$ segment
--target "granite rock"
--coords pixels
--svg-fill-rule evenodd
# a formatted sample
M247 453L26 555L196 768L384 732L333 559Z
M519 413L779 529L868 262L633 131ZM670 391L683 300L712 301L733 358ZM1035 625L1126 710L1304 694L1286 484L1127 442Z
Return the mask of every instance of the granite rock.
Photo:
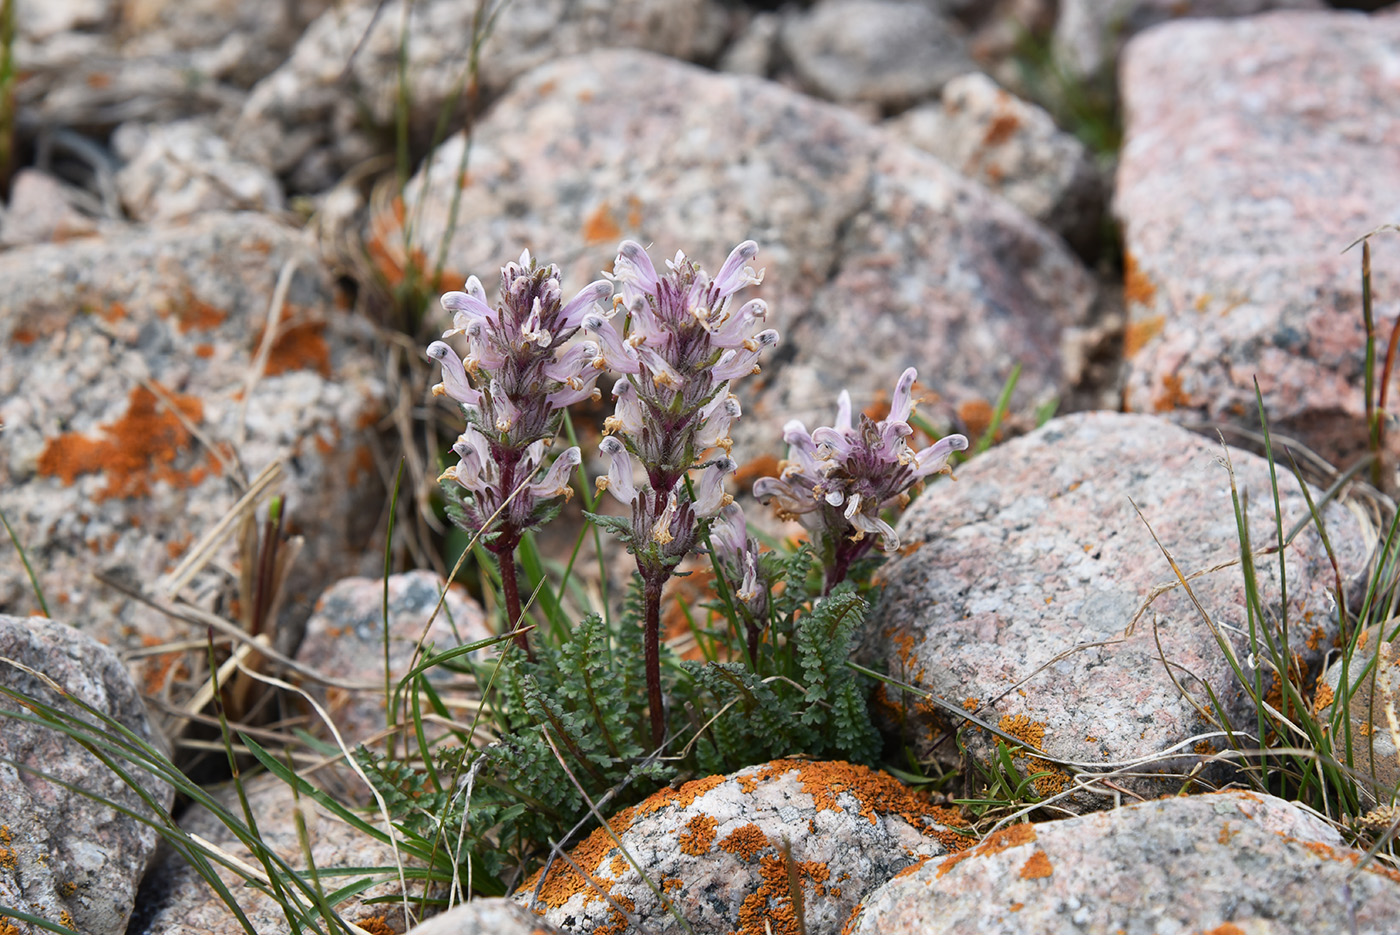
M870 894L844 930L852 935L975 932L985 935L1017 935L1030 931L1051 935L1091 932L1275 935L1286 933L1350 933L1378 935L1392 931L1400 903L1400 874L1342 844L1335 830L1297 805L1264 794L1229 792L1162 799L1063 821L1011 825L991 835L977 847L943 860L929 860Z
M293 814L299 810L305 823L314 865L323 871L338 870L335 876L325 872L321 881L329 889L372 877L373 885L333 906L340 919L379 934L407 931L415 923L422 885L409 882L410 899L404 901L395 868L396 858L411 867L409 857L353 827L307 797L295 798L290 787L277 777L265 772L244 781L249 807L257 819L260 841L294 869L307 867ZM183 857L169 852L142 891L142 903L133 917L127 935L242 935L246 931L224 902ZM216 865L220 876L258 935L285 935L291 930L280 906L225 866ZM180 828L217 846L247 866L262 867L214 812L197 805L181 818ZM220 807L243 819L236 791L227 784L211 792ZM356 868L376 868L351 876Z
M1352 765L1361 780L1370 779L1372 800L1388 805L1400 783L1400 757L1397 753L1396 731L1392 730L1387 711L1394 713L1400 694L1400 658L1393 634L1391 640L1381 640L1381 627L1372 626L1357 636L1356 651L1349 659L1346 674L1351 685L1347 714L1351 723ZM1334 710L1337 698L1342 694L1343 664L1339 656L1330 664L1321 677L1314 701L1315 715L1323 724L1338 719L1331 736L1335 756L1344 762L1347 739L1346 729Z
M280 212L285 204L279 182L264 168L234 158L227 142L204 123L193 119L165 125L122 124L113 135L113 147L125 163L115 176L122 203L132 218L147 222L171 222L188 220L201 213L224 210Z
M665 790L609 819L609 825L638 864L670 899L696 935L759 935L796 930L789 872L799 878L807 931L832 932L865 894L919 858L942 856L974 842L949 826L963 824L956 811L930 805L927 796L903 786L888 775L842 762L779 760L724 776L714 776ZM683 930L602 827L573 849L570 857L588 878L561 861L523 885L514 898L545 908L545 919L569 932L617 932L619 924L658 934Z
M408 935L559 935L560 931L529 910L517 903L505 898L478 898L433 917L412 929Z
M1364 335L1360 296L1360 248L1342 252L1358 236L1400 216L1400 109L1400 16L1296 12L1225 21L1181 22L1155 28L1128 45L1121 74L1127 125L1115 209L1123 224L1127 264L1126 409L1167 413L1171 418L1242 424L1258 430L1253 379L1258 378L1274 431L1298 437L1338 464L1366 445L1363 393ZM1389 334L1400 289L1400 255L1391 236L1376 240L1372 279L1382 343Z
M1058 65L1070 75L1079 78L1089 78L1111 71L1124 44L1133 36L1155 25L1178 19L1247 17L1273 10L1286 9L1319 10L1326 6L1321 0L1119 0L1109 3L1098 0L1060 0L1059 13L1054 29L1052 45Z
M377 691L354 692L336 688L327 689L320 697L346 745L366 743L385 728L383 618L384 581L365 578L348 578L334 584L318 600L297 656L299 662L341 680L377 686ZM419 644L439 652L493 636L480 607L457 586L448 589L442 608L433 617L442 589L442 579L433 572L415 571L390 576L388 589L389 665L394 684L408 672ZM460 684L460 679L440 668L430 674L440 698L450 707L476 684ZM396 723L403 724L406 720L401 710ZM473 657L480 659L484 649Z
M294 188L311 191L326 189L344 169L378 151L370 131L394 126L400 101L398 72L401 41L406 46L411 129L427 143L444 109L464 113L476 5L455 0L429 0L412 3L357 0L329 10L307 28L287 62L255 87L239 119L235 137L238 153L289 177ZM474 89L484 101L497 94L516 77L537 65L596 47L636 46L684 59L714 56L723 38L725 15L717 4L687 0L522 0L501 6L481 47Z
M781 425L790 418L829 419L838 391L848 387L862 409L886 392L903 366L918 365L924 383L943 397L924 414L946 423L986 415L1015 362L1024 366L1012 408L1018 414L1074 385L1080 374L1073 349L1093 314L1095 284L1062 240L933 158L832 106L751 77L715 74L634 51L608 51L544 66L521 79L477 126L455 226L449 217L464 137L449 139L407 187L403 207L376 211L370 221L370 249L384 259L386 276L437 254L446 231L454 230L446 249L448 288L475 272L488 282L502 263L528 246L539 259L560 263L567 284L585 284L610 265L623 236L651 246L656 262L680 249L714 271L735 243L751 237L761 245L756 265L767 269L760 294L782 339L760 378L742 387L745 416L736 433L738 460L778 451ZM413 218L413 244L404 244L404 218Z
M80 211L72 204L70 188L52 176L34 169L19 170L12 179L8 209L0 225L0 249L11 247L66 240L90 235L98 230L98 222Z
M963 28L940 11L938 4L900 0L822 0L807 9L793 12L784 18L779 43L804 91L839 102L872 104L885 109L897 109L933 97L948 80L971 69Z
M1187 741L1213 730L1196 709L1211 710L1208 687L1239 731L1256 722L1254 710L1208 625L1178 585L1152 596L1159 585L1176 585L1175 574L1152 540L1151 528L1191 582L1192 592L1247 670L1249 653L1241 570L1228 562L1239 553L1236 525L1221 446L1155 417L1098 412L1063 417L972 460L957 471L958 481L934 484L905 514L899 530L904 553L880 572L887 584L869 630L895 676L932 693L1055 759L1070 761L1087 777L1142 759L1134 774L1114 779L1120 787L1148 796L1177 791L1183 774L1225 743L1219 738ZM1306 676L1315 676L1336 632L1332 566L1312 526L1289 545L1287 588L1290 645ZM1248 499L1251 541L1260 549L1276 537L1267 462L1247 452L1230 451L1237 485ZM1023 775L1047 770L1034 784L1040 797L1067 794L1056 805L1075 811L1103 806L1113 795L1102 787L1075 790L1069 772L1033 754L1016 758ZM1369 551L1351 511L1332 503L1323 514L1343 574L1360 574ZM913 742L927 752L947 724L926 700L910 699ZM1266 617L1279 620L1277 557L1260 557L1257 568ZM1292 475L1279 470L1279 492L1285 528L1309 513ZM961 733L971 755L984 764L991 760L993 737L975 726ZM1223 767L1216 764L1200 775L1205 782L1220 782ZM930 755L957 755L947 737ZM1255 662L1267 667L1268 652L1260 646Z
M1064 236L1082 254L1090 254L1098 237L1105 200L1105 185L1087 149L1074 137L1059 130L1048 112L1003 90L993 80L978 71L954 78L943 89L941 102L913 109L885 123L891 132L940 158L953 168L1011 202L1025 214Z
M382 409L384 392L364 329L339 308L329 278L297 232L264 216L212 213L188 225L157 229L129 228L117 235L0 252L0 341L17 351L0 358L0 412L7 440L0 461L0 506L26 548L51 608L114 649L135 649L191 635L188 626L148 609L95 579L98 572L167 597L163 577L237 500L249 479L274 462L282 462L289 533L304 535L306 545L292 571L278 645L290 650L315 598L327 581L359 569L383 489L364 434ZM228 543L182 593L205 608L234 597L234 549ZM18 562L0 565L0 610L30 613L36 599ZM276 283L285 265L288 287L260 375L255 368ZM157 692L180 664L174 657L148 656L140 667L155 680L142 687Z
M12 719L7 713L0 731L0 904L91 935L124 935L142 876L156 851L157 835L152 828L57 782L65 783L155 820L138 793L78 742L51 728ZM123 663L109 650L67 625L39 617L0 616L0 680L6 713L20 710L10 691L90 722L97 737L116 731L70 701L62 700L42 680L11 665L9 659L45 675L70 696L97 710L158 750L165 744L149 722L145 706ZM134 777L158 808L168 811L173 801L172 788L118 756L116 761ZM4 931L18 935L31 930L6 923Z

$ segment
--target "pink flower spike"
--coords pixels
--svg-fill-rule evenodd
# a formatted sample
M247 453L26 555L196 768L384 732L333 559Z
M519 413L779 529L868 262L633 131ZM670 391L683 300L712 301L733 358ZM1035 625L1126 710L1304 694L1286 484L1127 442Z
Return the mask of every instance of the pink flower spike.
M766 319L768 312L767 304L758 298L746 303L736 312L711 331L711 342L715 347L730 348L737 348L743 343L756 323Z
M812 440L816 445L816 452L818 459L844 461L850 456L853 449L853 444L847 433L831 427L820 427L812 432Z
M640 373L641 366L636 349L625 343L615 329L611 320L599 314L593 313L585 316L581 324L582 329L596 339L600 348L601 358L609 368L620 373Z
M443 333L444 338L467 330L468 325L475 320L489 321L495 314L486 300L484 292L479 281L473 275L466 283L467 292L448 292L441 297L441 304L447 310L453 312L453 328Z
M710 463L702 472L699 480L695 487L694 512L701 518L715 514L725 503L725 495L723 485L725 476L737 470L737 464L732 459L725 457Z
M581 450L575 446L561 452L542 479L528 488L530 493L537 498L546 499L563 496L567 499L572 493L572 489L569 485L569 474L582 463Z
M612 392L615 402L614 415L605 419L605 430L610 432L619 431L632 435L641 432L643 425L643 414L636 390L631 381L624 377L615 382Z
M968 439L960 434L951 434L943 438L933 445L919 451L915 456L915 475L921 478L940 472L946 467L952 452L966 450L968 446Z
M594 385L601 374L600 370L589 370L581 376L570 377L565 383L564 387L546 396L546 404L552 409L561 409L585 399L592 399L601 395Z
M589 365L599 354L598 345L592 342L584 341L575 344L543 367L543 373L548 379L560 382L566 382L583 374L585 370L592 369Z
M723 507L718 513L710 531L710 543L720 561L734 561L746 550L748 538L747 524L742 509L737 503L731 502Z
M453 349L446 342L436 341L429 345L427 355L440 363L444 381L433 388L434 396L444 393L460 403L474 407L479 407L481 400L481 394L471 386L467 379L464 364Z
M717 380L733 380L755 372L758 358L763 351L778 343L778 333L771 328L756 335L738 349L725 350L712 369L712 377Z
M635 242L629 240L620 243L614 265L613 279L623 285L625 302L629 305L637 298L645 294L656 294L659 278L645 249Z

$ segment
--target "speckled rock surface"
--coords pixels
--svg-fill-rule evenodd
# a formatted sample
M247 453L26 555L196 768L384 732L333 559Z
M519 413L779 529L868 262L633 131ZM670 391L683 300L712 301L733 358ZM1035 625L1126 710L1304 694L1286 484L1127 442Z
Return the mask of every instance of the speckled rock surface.
M931 157L856 119L844 110L750 77L715 74L634 51L610 51L567 60L532 71L484 118L474 134L470 176L447 253L448 281L489 274L527 245L538 257L561 264L567 283L585 284L610 265L623 236L651 245L656 264L680 249L715 270L734 244L751 237L761 245L756 265L767 269L759 294L770 304L769 322L783 337L758 380L745 382L737 451L741 461L764 451L777 454L784 421L830 419L838 391L848 387L861 407L889 389L894 374L912 364L944 403L923 411L934 420L987 413L1015 362L1024 364L1013 412L1029 412L1034 401L1060 393L1079 376L1069 351L1090 316L1095 286L1062 240ZM449 140L408 187L403 214L383 210L372 218L371 247L401 266L411 254L403 246L402 217L415 218L414 248L434 257L446 229L463 138Z
M290 177L294 186L314 191L330 186L342 170L376 151L364 125L393 128L399 95L398 58L405 26L412 125L427 138L444 108L461 105L460 89L466 84L476 5L455 0L429 0L412 3L406 16L404 3L360 0L327 11L305 31L288 61L254 89L239 119L236 141L239 153ZM725 15L718 3L689 0L523 0L499 7L480 53L477 80L484 96L498 93L517 76L540 64L597 47L634 46L686 59L715 55L723 39Z
M1351 723L1352 765L1362 778L1370 777L1374 784L1373 795L1379 803L1388 804L1400 782L1400 762L1386 707L1395 712L1400 696L1400 660L1393 632L1391 640L1380 640L1380 628L1372 626L1357 636L1357 651L1349 662L1346 674L1351 687L1348 713ZM1314 702L1315 714L1324 724L1336 716L1334 709L1341 694L1343 668L1340 656L1323 673ZM1333 732L1332 742L1338 758L1343 759L1346 746L1345 727L1339 723Z
M973 842L948 826L962 823L955 810L940 808L885 774L841 762L781 761L690 782L674 790L665 790L611 818L609 824L630 853L670 899L697 935L765 935L769 925L775 933L795 931L788 865L782 850L786 839L801 887L807 930L814 933L835 931L863 895L918 858L942 856ZM561 860L545 876L537 897L548 921L569 932L618 933L635 926L652 933L683 931L601 827L570 854L591 880L586 880ZM524 883L514 898L529 905L539 876Z
M8 208L0 218L0 249L87 236L97 232L98 222L78 211L71 203L68 187L50 175L33 169L23 169L16 173L11 183Z
M1104 185L1085 146L1074 137L1059 130L1048 112L1000 88L993 80L977 71L956 77L944 87L941 102L916 108L886 122L887 129L909 142L933 154L964 175L984 185L1038 221L1061 234L1081 252L1087 252L1097 236L1105 200Z
M306 865L292 813L300 806L305 821L316 868L391 868L355 877L339 874L322 877L328 890L368 876L376 880L373 886L333 907L341 918L378 933L402 932L418 921L413 912L422 889L410 881L410 913L406 921L395 866L393 849L343 822L308 799L295 800L290 788L275 776L264 773L244 781L250 808L258 821L261 841L295 868L304 869ZM152 874L152 881L142 891L143 900L134 916L127 935L243 935L245 930L211 887L177 854L168 854ZM258 935L286 935L290 930L282 909L271 899L245 884L244 880L221 866L220 874ZM186 832L200 836L248 864L258 867L258 862L214 814L198 806L182 817L181 826ZM215 800L241 818L241 806L231 785L214 790ZM371 903L371 899L390 897L388 902ZM407 867L412 863L401 853Z
M1248 652L1242 576L1238 567L1207 571L1239 555L1235 521L1220 445L1150 416L1098 412L1067 416L981 455L957 471L958 482L934 484L906 513L899 529L905 553L882 571L888 583L869 630L895 673L1051 755L1093 767L1156 754L1209 729L1193 705L1211 705L1202 686L1210 686L1237 727L1254 721L1254 711L1209 629L1179 586L1157 596L1125 638L1153 588L1177 580L1133 506L1134 502L1187 576L1196 597L1244 659ZM1288 550L1288 608L1291 644L1314 677L1335 632L1331 565L1311 527ZM1257 548L1275 540L1267 464L1254 454L1231 450L1237 483L1249 498L1251 535ZM1368 554L1354 516L1335 503L1325 511L1329 535L1344 574L1356 574ZM1038 759L1017 762L1031 772L1051 771L1034 783L1042 798L1071 788L1066 773ZM1293 478L1280 469L1279 486L1286 529L1308 512ZM1277 557L1266 557L1257 566L1267 614L1278 614ZM1176 791L1180 780L1122 777L1114 781L1147 796ZM1156 760L1137 771L1180 774L1199 760L1189 744L1180 758ZM916 711L914 740L924 745L943 730L936 720ZM978 729L962 733L973 756L986 761L992 740ZM1077 792L1061 805L1083 811L1110 801L1098 794ZM1193 698L1183 698L1160 658L1157 641L1176 678Z
M943 15L936 3L891 0L821 0L810 8L785 17L780 34L780 45L805 91L836 101L867 103L885 107L905 106L935 96L948 80L972 68L962 27Z
M1276 9L1322 9L1326 5L1319 0L1117 0L1109 4L1098 0L1060 0L1060 12L1055 24L1053 46L1059 65L1072 75L1086 78L1112 69L1119 51L1128 39L1154 25L1175 19L1245 17Z
M297 655L298 661L338 679L382 686L378 691L355 692L330 687L321 696L344 742L353 747L385 729L383 619L384 579L352 578L337 582L319 598ZM408 672L421 637L423 646L441 651L493 636L480 607L458 586L450 589L430 628L427 624L441 593L442 579L433 572L415 571L390 576L388 600L389 632L389 664L394 683ZM437 691L448 707L463 697L461 691L474 686L441 669L434 669L432 677ZM402 710L396 723L406 722ZM434 725L427 724L430 740Z
M1341 252L1353 239L1400 214L1400 17L1330 12L1272 14L1243 20L1179 22L1147 32L1126 49L1121 78L1127 125L1116 199L1128 257L1125 407L1133 410L1170 413L1174 418L1239 422L1257 429L1252 378L1258 376L1274 429L1300 437L1341 464L1366 441L1362 388L1364 330L1361 313L1359 248ZM1380 297L1400 295L1400 252L1391 236L1376 241L1373 274L1379 334L1388 335L1395 307Z
M22 2L16 20L15 57L22 65L16 92L21 128L58 127L84 130L109 128L128 120L162 122L239 108L249 86L283 61L304 24L332 4L325 0L248 0L234 4L221 0L63 0Z
M107 807L17 767L38 770L142 814L149 814L139 796L82 746L54 730L0 717L0 809L0 904L91 935L123 935L140 880L155 853L157 837L152 829ZM67 625L38 617L0 616L0 656L23 664L47 676L68 692L154 745L162 745L148 719L144 705L124 666L112 652ZM95 717L61 700L39 679L0 661L0 686L96 723ZM173 800L172 789L145 773L133 769L154 801L167 810ZM5 923L4 930L12 935L29 932L28 923L19 928ZM4 695L0 707L17 712L18 702ZM98 735L112 730L98 722Z
M412 929L409 935L557 935L560 931L526 908L508 899L500 898L479 898L432 918Z
M285 464L280 490L288 497L288 531L305 535L305 547L293 570L280 638L291 637L325 582L360 568L362 542L371 531L383 489L363 434L382 407L382 390L365 336L338 304L327 277L294 230L253 214L208 215L189 225L13 250L0 254L0 342L15 351L0 357L0 414L6 429L0 465L0 505L27 551L52 609L113 648L134 648L191 635L188 628L134 602L93 578L99 571L151 590L239 498L235 477L251 478L277 459ZM293 259L297 263L261 377L250 383L279 270ZM0 564L0 610L28 614L37 603L19 562ZM186 591L188 597L233 596L231 543ZM175 660L155 656L142 666L168 674ZM157 692L162 680L142 687Z
M1008 826L969 851L941 860L931 860L872 893L844 930L851 935L915 935L974 932L984 935L1076 935L1080 933L1256 935L1351 932L1378 935L1393 932L1400 905L1400 875L1374 861L1357 870L1363 854L1341 845L1337 833L1319 819L1288 802L1263 794L1235 792L1162 799L1063 821Z
M122 124L113 135L113 147L126 164L117 172L115 180L123 204L131 217L146 222L187 220L200 213L221 210L281 211L284 201L279 182L264 168L234 159L227 142L202 122L191 120L164 125Z

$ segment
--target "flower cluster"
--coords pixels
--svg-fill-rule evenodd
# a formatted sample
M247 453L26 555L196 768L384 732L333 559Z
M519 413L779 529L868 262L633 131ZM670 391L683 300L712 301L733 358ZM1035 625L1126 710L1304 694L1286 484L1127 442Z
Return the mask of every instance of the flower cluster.
M967 448L967 438L956 433L916 452L906 442L913 431L908 421L914 410L912 391L918 373L911 367L902 374L894 391L889 415L879 422L861 413L858 425L853 423L849 393L841 391L835 425L808 432L803 422L793 420L784 426L784 437L790 448L779 477L760 478L753 487L755 497L773 505L780 517L797 519L808 529L824 560L828 590L844 578L851 563L866 553L877 539L885 552L899 548L898 534L880 516L882 509L908 504L908 488L934 473L947 472L950 454Z
M599 346L586 340L570 344L583 323L613 291L605 279L592 283L564 304L558 267L538 265L526 250L518 261L502 268L499 305L493 310L477 277L468 278L464 291L446 293L441 304L453 314L453 325L442 338L465 334L470 348L464 359L445 341L432 342L426 353L441 364L443 380L432 392L455 399L463 409L467 425L452 449L460 459L439 478L456 482L467 496L458 498L456 519L471 533L485 533L486 546L498 556L509 623L518 625L521 612L513 554L523 534L547 520L571 493L568 474L582 462L580 451L574 446L561 453L541 477L546 451L558 433L564 408L583 399L598 399ZM523 634L516 639L528 651Z
M726 454L698 463L705 450L730 450L729 428L742 412L737 398L729 392L731 381L757 371L759 353L778 342L777 331L756 329L767 316L767 305L756 298L735 309L732 297L743 287L761 282L762 276L746 264L758 253L752 240L736 246L714 278L680 252L667 264L668 274L659 276L642 246L628 240L620 246L612 278L621 287L612 314L595 313L584 316L581 328L597 342L603 362L622 376L612 389L616 403L601 450L610 460L610 470L598 485L633 510L629 531L622 534L639 561L644 578L660 576L695 548L699 534L697 521L713 516L732 499L723 491L723 479L738 467ZM644 468L646 482L640 485L634 481L633 458ZM692 468L701 468L692 493L683 482Z
M501 272L500 304L493 310L476 276L468 280L463 291L444 294L441 304L453 314L453 325L442 338L465 334L470 347L464 360L444 340L432 343L426 352L442 365L443 382L434 387L434 395L446 395L461 404L468 423L453 448L460 460L443 474L471 494L463 506L473 532L493 528L518 534L539 524L561 497L569 497L568 473L582 461L577 447L562 452L544 477L537 479L547 448L557 434L564 407L584 399L598 399L598 345L585 341L564 347L579 332L581 321L611 295L612 285L602 280L592 283L566 304L562 302L558 267L538 265L526 250L519 262L506 265Z

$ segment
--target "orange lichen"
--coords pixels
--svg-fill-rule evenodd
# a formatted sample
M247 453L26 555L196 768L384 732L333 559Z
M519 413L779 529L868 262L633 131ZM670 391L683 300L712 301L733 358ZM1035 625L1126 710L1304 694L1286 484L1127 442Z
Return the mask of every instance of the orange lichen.
M992 120L984 135L983 144L988 147L998 146L1011 138L1020 127L1020 120L1013 113L1000 113Z
M1018 875L1023 879L1031 880L1046 878L1052 875L1053 868L1048 857L1044 851L1036 850L1021 868Z
M187 286L183 293L182 300L174 310L178 330L182 334L187 334L192 330L212 330L222 324L227 318L227 312L197 298Z
M629 866L625 857L620 853L614 855L609 865L609 869L614 878L620 878Z
M919 858L914 862L897 872L890 880L897 879L913 875L932 858L931 855L926 855Z
M622 230L613 215L605 202L584 220L583 237L586 244L591 245L616 241L622 235Z
M979 845L958 852L939 864L936 875L939 879L968 857L990 855L999 853L1010 848L1033 842L1038 838L1033 825L1023 823L1007 827L989 835Z
M1244 930L1232 923L1227 922L1208 931L1201 932L1200 935L1245 935Z
M1153 338L1162 331L1165 323L1165 317L1159 315L1143 319L1129 322L1124 331L1123 342L1123 356L1128 359L1134 356Z
M760 859L760 885L754 892L745 897L740 906L735 935L798 935L801 930L793 908L788 862L780 857L766 856ZM814 861L793 861L792 868L798 884L804 891L810 889L819 895L824 891L823 883L830 877L829 867Z
M1335 699L1335 692L1331 685L1319 680L1314 699L1312 709L1315 714L1319 713L1323 710L1331 705Z
M933 806L927 794L908 788L887 774L843 761L817 762L794 760L774 760L738 781L750 792L760 782L796 771L803 792L811 796L817 811L829 810L844 811L836 796L846 791L855 798L859 814L876 825L879 815L898 815L916 828L923 828L923 819L939 815L933 820L948 819L951 813Z
M980 437L990 425L995 411L990 403L986 399L977 398L964 401L957 406L957 415L971 436Z
M397 935L396 931L388 924L385 916L382 914L359 919L354 924L371 935Z
M1214 753L1215 749L1212 743L1207 740L1203 740L1193 745L1193 752L1201 756L1208 756Z
M1191 397L1184 389L1182 380L1179 374L1172 373L1162 376L1162 391L1153 399L1153 407L1155 412L1168 412L1183 407L1189 407L1193 405Z
M706 815L696 815L690 819L686 826L687 830L679 834L678 845L683 853L693 856L701 856L707 853L715 842L717 827L717 820L714 816Z
M1000 730L1020 740L1028 746L1038 750L1042 748L1046 723L1032 721L1027 715L1004 715L999 721L998 726Z
M976 712L980 707L980 699L974 695L965 699L962 703L962 707L969 712Z
M539 901L551 908L559 908L575 894L585 892L589 894L588 902L602 898L595 890L607 891L612 885L612 880L600 880L590 875L587 880L565 862L559 861L552 865L539 891ZM599 867L603 860L614 847L612 837L602 828L597 828L570 853L575 864L585 870ZM624 809L607 821L614 834L621 835L629 829L636 815L635 806ZM523 891L533 891L539 876L538 871L521 886Z
M21 930L9 922L0 919L0 935L21 935Z
M1240 832L1237 830L1232 830L1227 820L1222 827L1217 839L1218 843L1223 846L1227 846L1235 835Z
M330 348L324 336L324 321L307 321L290 325L284 324L299 311L289 306L283 310L278 329L271 346L264 371L266 376L274 376L294 370L313 370L325 377L330 377ZM264 329L260 329L253 339L251 352L256 353L262 342Z
M718 845L721 850L734 855L747 862L752 862L764 850L773 846L761 829L756 824L750 823L738 828L728 834Z
M164 481L176 488L188 488L201 482L214 471L207 465L179 472L173 466L179 455L191 444L191 436L178 417L145 386L131 390L127 414L101 428L102 436L97 438L70 432L49 440L38 461L38 474L57 477L70 487L79 475L101 472L107 477L107 485L93 496L97 500L143 497L149 494L152 482ZM167 393L187 422L198 423L203 417L202 403L196 397Z
M15 851L9 847L0 847L0 867L13 872L17 870L17 861Z
M697 797L721 785L726 779L722 774L688 782L676 789L662 789L635 807L637 816L648 815L670 805L674 805L680 808L688 808Z
M12 341L16 344L21 345L29 345L35 342L38 336L34 331L28 328L21 327L13 330L11 336Z
M1151 303L1155 297L1156 287L1139 267L1136 259L1131 253L1125 252L1124 259L1124 281L1123 294L1125 302L1129 304L1138 303L1146 305Z

